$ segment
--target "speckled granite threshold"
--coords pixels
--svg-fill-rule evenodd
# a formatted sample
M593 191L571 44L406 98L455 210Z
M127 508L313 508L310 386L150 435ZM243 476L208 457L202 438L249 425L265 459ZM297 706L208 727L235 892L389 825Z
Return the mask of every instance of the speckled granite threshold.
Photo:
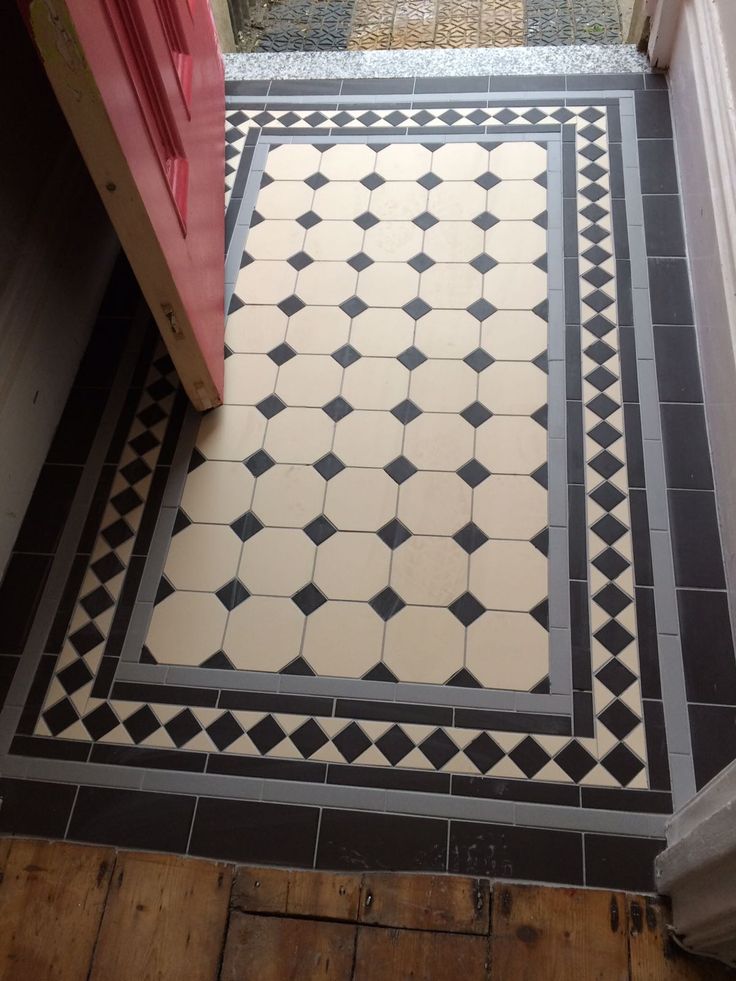
M372 51L368 52L348 51L230 54L224 56L226 79L368 78L417 76L424 77L507 74L517 75L611 74L652 71L647 58L632 45L573 45L556 47L537 46L527 47Z

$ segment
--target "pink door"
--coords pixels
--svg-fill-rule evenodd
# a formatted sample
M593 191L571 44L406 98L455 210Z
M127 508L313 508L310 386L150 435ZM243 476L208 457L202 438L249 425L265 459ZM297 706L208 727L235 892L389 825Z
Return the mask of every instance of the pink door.
M224 208L224 77L218 42L208 0L18 0L53 87L192 402L201 410L221 403L223 379Z

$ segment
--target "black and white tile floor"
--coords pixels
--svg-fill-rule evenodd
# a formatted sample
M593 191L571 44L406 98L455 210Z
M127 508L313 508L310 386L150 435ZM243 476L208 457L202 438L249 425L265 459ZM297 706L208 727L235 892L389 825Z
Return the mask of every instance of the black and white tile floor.
M133 322L111 392L89 388L95 361L108 356L100 330L81 374L2 587L5 621L0 636L3 673L14 677L2 719L5 776L0 828L283 864L437 869L646 889L667 815L736 753L719 733L735 715L736 681L692 320L666 91L655 76L629 75L584 90L562 76L556 89L494 89L408 94L324 96L306 80L277 96L249 95L249 83L230 83L228 112L226 389L224 406L199 419L185 407L170 361L142 322ZM99 433L75 437L76 405L91 390L106 404ZM61 508L57 486L64 466L75 468L78 485ZM54 531L29 548L40 514ZM713 635L704 665L702 631Z

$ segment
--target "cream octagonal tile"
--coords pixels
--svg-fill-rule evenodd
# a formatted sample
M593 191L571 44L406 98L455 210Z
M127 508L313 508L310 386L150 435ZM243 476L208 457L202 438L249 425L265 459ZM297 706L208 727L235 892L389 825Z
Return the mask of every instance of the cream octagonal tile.
M159 663L199 666L221 648L228 611L213 593L176 591L155 606L146 640L146 645Z
M474 447L474 430L460 415L434 412L422 414L406 425L403 454L420 470L444 470L455 471L473 457Z
M485 210L486 198L486 191L473 181L446 181L429 190L427 210L435 217L441 220L463 220L471 224L471 220Z
M489 160L490 171L503 180L510 180L533 179L547 170L547 152L544 148L533 142L516 142L506 141L497 146L490 151Z
M499 263L532 262L547 253L547 231L532 221L502 221L485 232L485 251Z
M321 156L318 147L308 144L281 144L271 148L266 159L265 172L276 180L303 180L313 174L319 169Z
M375 170L377 156L375 151L366 144L342 144L328 148L322 154L320 168L321 174L334 181L358 181Z
M360 251L363 238L363 230L351 220L328 220L316 224L307 231L304 240L303 249L313 260L347 260Z
M487 149L474 142L448 142L433 153L432 172L444 180L473 180L489 170L489 153Z
M429 472L418 472L401 485L399 494L398 517L415 535L453 535L470 521L472 493L471 489L460 477L453 473Z
M510 474L530 474L547 461L547 432L531 418L508 416L495 416L476 429L476 458L493 473Z
M373 259L377 261L407 261L422 250L422 230L412 222L405 221L380 221L365 232L365 238L363 244L363 251Z
M172 537L164 569L165 575L176 589L214 592L235 577L241 550L241 540L228 526L211 524L191 524ZM242 511L248 510L245 501Z
M355 410L336 424L333 452L347 467L382 467L400 455L403 441L403 425L389 412Z
M289 318L286 338L291 347L301 354L331 354L347 343L350 330L350 319L340 308L333 306L320 306L312 305L303 308Z
M407 604L448 606L467 590L468 568L468 555L449 537L414 536L402 544L393 555L390 585Z
M477 373L462 361L446 361L431 359L416 367L411 374L410 397L418 406L426 411L449 412L459 412L476 400L477 384Z
M275 392L290 406L322 406L339 394L343 371L341 367L332 357L325 355L301 355L291 359L280 367Z
M376 534L362 532L337 532L318 547L314 576L315 585L331 600L369 600L388 585L391 551Z
M226 404L202 416L197 437L196 446L206 459L240 461L244 460L261 447L266 426L266 420L255 407Z
M397 485L383 470L373 469L347 468L328 482L324 513L339 529L347 531L366 531L375 532L395 516L398 491Z
M264 528L244 543L237 576L252 594L262 594L278 596L291 596L311 581L316 547L302 529L286 528Z
M547 375L530 362L498 361L483 371L479 377L479 400L495 414L516 415L529 415L547 402Z
M505 263L495 267L483 277L483 296L499 309L510 309L531 310L547 297L547 274L529 264Z
M262 261L258 260L248 264L239 273L235 286L235 292L247 304L276 304L293 293L297 275L296 270L286 261Z
M315 192L312 210L323 219L353 219L367 210L370 196L370 191L357 181L340 181L326 184Z
M425 231L423 250L437 262L468 262L484 251L484 234L482 230L471 222L462 222L442 221Z
M291 599L266 596L253 596L230 612L222 649L238 670L279 671L299 655L304 626L304 616Z
M427 191L417 183L396 181L384 184L371 193L369 211L381 220L411 220L426 210L427 198Z
M278 463L304 463L313 464L331 449L334 427L333 421L319 408L288 407L269 420L263 449Z
M487 611L468 627L467 638L466 666L482 685L490 688L529 691L549 673L549 635L532 617L525 613Z
M296 283L296 293L306 304L337 305L355 294L357 272L348 263L333 261L316 261L299 272Z
M432 310L417 322L414 343L428 358L463 358L478 347L480 332L478 320L464 310L453 310Z
M383 148L377 153L376 162L376 172L385 179L393 181L404 180L416 180L431 170L432 153L420 144L395 143Z
M409 682L443 684L463 667L465 636L465 630L449 610L433 607L407 606L387 622L384 649L384 662L400 681Z
M266 354L242 354L238 353L231 356L225 360L225 370L224 389L226 402L231 405L255 405L268 395L273 393L277 370L275 363Z
M277 181L260 190L257 198L255 210L266 219L295 219L310 210L314 193L310 187L301 181Z
M535 314L529 311L504 311L496 312L483 323L481 329L481 346L497 360L514 360L529 361L548 348L548 328L546 323Z
M353 319L350 337L350 344L364 356L395 357L411 346L414 335L414 321L403 310L384 308L369 308Z
M416 296L420 276L408 264L392 262L377 262L360 272L356 291L362 300L370 306L383 307L400 307Z
M324 604L307 618L302 655L318 676L330 676L360 678L380 661L384 629L384 623L366 602L329 602Z
M255 479L241 462L221 461L205 461L188 474L181 501L181 507L193 522L204 522L229 524L249 509Z
M487 609L529 612L548 596L548 561L530 542L489 540L470 556L470 591Z
M473 499L473 520L490 538L530 540L548 524L547 491L529 476L493 474L475 488Z
M225 340L231 350L237 353L266 353L283 341L287 326L287 316L275 306L243 306L229 316L226 325Z
M456 308L465 309L482 297L483 291L483 276L468 264L437 263L421 275L419 295L434 308Z
M390 409L406 398L409 382L409 372L399 361L392 359L364 357L345 368L342 395L353 408L374 409Z
M275 465L257 479L253 501L253 510L264 525L303 528L322 512L325 483L323 479L311 466L289 465Z
M510 219L514 220L531 219L544 212L546 208L546 189L532 181L524 180L504 181L489 190L487 196L487 208L497 219Z
M244 250L255 260L285 260L301 250L304 240L304 229L297 221L286 219L280 220L266 220L252 228L248 232Z

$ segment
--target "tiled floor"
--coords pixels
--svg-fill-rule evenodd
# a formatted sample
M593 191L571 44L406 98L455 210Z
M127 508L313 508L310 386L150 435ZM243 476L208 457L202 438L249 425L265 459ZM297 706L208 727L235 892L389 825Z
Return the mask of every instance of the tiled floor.
M522 45L617 44L622 40L618 0L465 0L461 4L455 0L278 0L253 7L249 22L242 26L243 50L278 52L289 51L408 49L518 46Z
M121 333L122 359L98 331L72 398L14 555L1 597L11 610L0 636L5 674L19 666L2 721L6 804L0 828L159 848L278 864L439 869L594 885L647 888L667 815L736 753L727 731L736 700L736 680L695 347L666 92L656 76L540 80L482 79L418 81L412 94L371 96L372 83L349 83L350 95L324 96L308 81L272 97L248 95L249 82L229 85L226 405L200 418L186 408L169 361L140 321ZM61 466L74 473L78 490L58 504ZM121 361L111 390L89 387L103 370ZM94 395L102 421L96 436L82 407ZM699 637L713 635L705 668Z

